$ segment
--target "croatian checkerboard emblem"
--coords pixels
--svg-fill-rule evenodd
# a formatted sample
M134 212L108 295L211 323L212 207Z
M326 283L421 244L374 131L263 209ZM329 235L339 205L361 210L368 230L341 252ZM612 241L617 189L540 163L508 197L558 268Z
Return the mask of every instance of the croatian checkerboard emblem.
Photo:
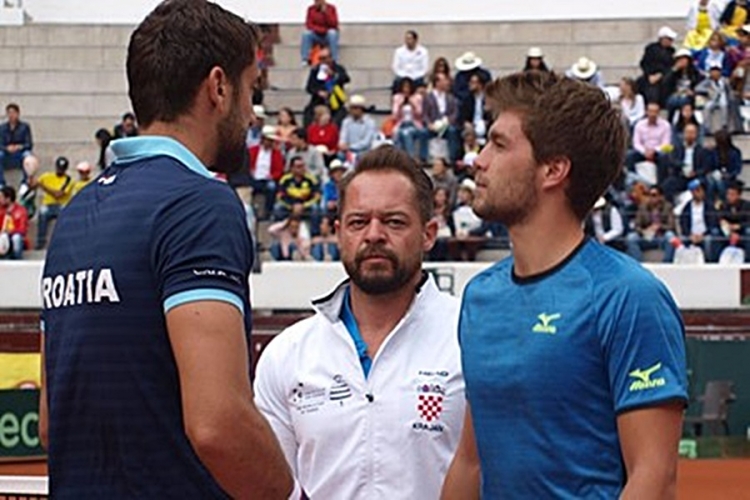
M434 385L424 384L419 389L417 409L421 419L429 423L438 420L443 409L444 391L439 385Z

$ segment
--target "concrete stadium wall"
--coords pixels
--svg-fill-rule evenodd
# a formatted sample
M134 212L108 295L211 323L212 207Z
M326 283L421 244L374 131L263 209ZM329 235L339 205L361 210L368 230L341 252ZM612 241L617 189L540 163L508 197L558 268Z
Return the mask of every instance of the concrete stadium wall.
M377 1L345 0L332 0L338 10L342 23L378 23L401 22L421 23L436 22L542 20L605 19L636 19L686 16L689 0L622 0L618 2L603 2L599 0L578 0L570 3L557 0L539 0L531 2L490 2L486 0L463 0L460 5L450 2L436 2L432 0L381 0ZM50 23L116 23L135 24L157 4L159 0L101 0L94 2L87 0L24 0L23 7L33 22ZM292 23L304 23L305 10L311 0L284 0L273 2L258 0L217 0L219 4L257 22Z
M261 273L252 276L252 301L255 309L308 310L312 299L325 295L346 276L340 263L277 263L265 263ZM715 265L693 266L667 265L646 265L653 273L666 283L681 309L685 310L720 309L736 309L741 307L741 269L750 270L750 266L723 266ZM23 261L19 262L0 262L0 309L38 309L42 306L39 284L43 261ZM440 285L451 286L455 295L460 296L466 284L472 276L492 263L429 263L426 267L437 272Z

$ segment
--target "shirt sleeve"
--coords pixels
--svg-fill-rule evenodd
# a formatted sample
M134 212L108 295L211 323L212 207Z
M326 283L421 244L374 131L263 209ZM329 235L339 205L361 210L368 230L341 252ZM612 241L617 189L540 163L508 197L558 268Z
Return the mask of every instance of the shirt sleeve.
M230 189L222 184L210 182L202 189L192 189L188 192L179 193L164 204L156 218L155 236L152 241L151 254L156 280L165 313L177 306L192 302L208 300L228 303L235 306L244 314L249 303L249 273L252 267L253 252L242 206Z
M254 386L254 400L259 411L266 417L280 444L283 452L292 470L294 477L298 477L297 462L297 443L287 397L287 392L284 388L283 379L279 374L285 365L279 351L283 338L277 337L268 346L258 361Z
M615 408L618 413L640 407L654 406L672 400L687 401L687 383L684 327L679 310L665 286L649 273L643 276L633 276L628 283L617 284L618 288L607 299L599 317L603 351Z

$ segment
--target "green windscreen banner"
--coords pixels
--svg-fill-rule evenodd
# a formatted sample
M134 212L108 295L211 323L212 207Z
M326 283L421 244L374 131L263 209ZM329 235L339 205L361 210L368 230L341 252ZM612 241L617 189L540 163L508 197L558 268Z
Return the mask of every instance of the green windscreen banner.
M45 452L41 446L38 432L39 412L38 404L39 390L0 390L0 461L11 461L15 459L26 459L45 456Z

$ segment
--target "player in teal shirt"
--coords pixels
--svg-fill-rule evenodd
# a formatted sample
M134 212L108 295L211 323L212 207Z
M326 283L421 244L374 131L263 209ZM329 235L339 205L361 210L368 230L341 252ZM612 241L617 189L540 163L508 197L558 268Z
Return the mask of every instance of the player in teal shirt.
M581 222L621 169L626 137L618 112L598 89L560 76L532 72L513 75L492 83L486 94L498 113L487 144L475 163L477 188L473 209L483 218L507 225L515 254L476 276L465 288L459 331L468 404L463 439L444 484L443 499L546 498L674 498L677 451L687 391L684 328L678 308L664 285L631 258L584 238Z

